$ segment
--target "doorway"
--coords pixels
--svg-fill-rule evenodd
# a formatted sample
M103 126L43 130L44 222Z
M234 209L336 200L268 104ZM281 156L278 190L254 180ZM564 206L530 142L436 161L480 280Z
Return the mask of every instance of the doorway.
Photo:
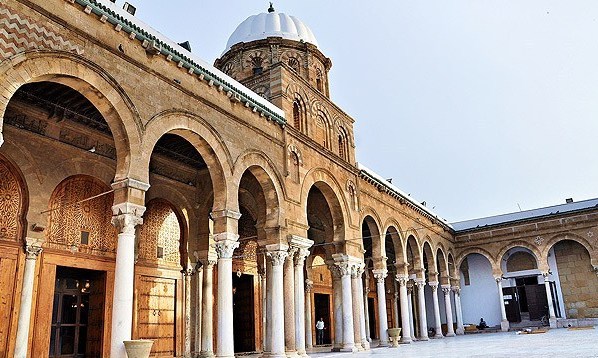
M369 319L369 326L370 338L373 339L378 339L377 333L376 322L376 316L375 312L376 312L375 298L371 297L368 297L367 301L368 305Z
M548 305L546 292L544 284L538 284L538 279L536 275L529 277L515 278L516 287L503 287L503 295L505 298L505 307L508 321L514 323L540 320L543 316L548 314Z
M102 346L105 291L105 272L64 267L59 266L56 270L56 276L53 305L49 357L96 357L102 355Z
M254 276L243 274L240 277L233 273L233 319L234 341L234 349L235 353L242 352L253 352L256 350L255 339L255 323L254 300Z
M321 317L323 320L325 328L323 334L323 344L331 344L330 323L330 295L328 294L314 293L315 319L316 323ZM315 323L313 327L309 328L312 330L315 329Z

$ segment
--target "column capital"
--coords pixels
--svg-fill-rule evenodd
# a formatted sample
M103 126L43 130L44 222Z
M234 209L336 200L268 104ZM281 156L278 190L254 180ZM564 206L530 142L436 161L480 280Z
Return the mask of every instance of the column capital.
M428 284L431 288L433 292L436 292L438 288L439 284L437 281L431 281L429 282L428 283Z
M501 283L503 279L503 277L501 276L495 275L494 278L497 283Z
M452 286L451 288L453 292L457 295L460 295L460 287L458 286Z
M314 282L312 280L306 279L305 282L305 288L306 292L310 293L313 287Z
M551 277L551 272L549 271L545 271L540 274L545 278L543 279L547 280L550 275Z
M143 223L142 217L146 209L144 206L139 205L127 202L117 204L112 207L113 216L111 222L117 229L119 233L130 234L135 235L135 227Z
M274 266L283 266L286 259L289 254L286 250L278 250L276 251L267 251L267 255L271 258L273 267Z
M426 284L425 279L416 279L414 283L418 288L419 289L423 289Z
M196 272L195 269L191 268L189 268L181 270L181 272L185 277L189 277L191 276Z
M26 255L26 259L31 259L35 260L40 255L43 250L42 246L45 240L41 239L31 238L27 237L25 240L24 251Z
M335 262L335 264L338 270L340 276L347 276L351 275L352 267L352 266L349 262L341 261L339 262Z
M377 281L379 283L383 283L388 274L388 270L386 269L375 269L373 270L372 270L374 277Z
M210 269L211 269L216 265L217 261L217 257L213 257L211 254L208 258L201 259L200 261L205 268Z
M213 246L218 256L218 259L231 259L233 255L235 249L239 246L239 242L235 240L223 239L219 239ZM217 234L220 235L222 234Z
M362 276L364 272L365 266L365 265L362 261L361 263L357 263L353 264L351 274L353 279L361 279Z
M442 290L445 295L449 294L451 290L451 286L449 285L441 285L441 288Z
M406 286L409 279L407 275L405 275L397 274L395 277L396 281L398 282L400 286Z
M241 213L233 210L227 209L223 209L221 210L217 210L210 212L210 216L213 220L221 218L228 218L232 219L237 220L241 217Z
M306 258L309 256L310 252L308 249L304 248L298 248L296 253L295 255L294 262L295 266L303 266Z

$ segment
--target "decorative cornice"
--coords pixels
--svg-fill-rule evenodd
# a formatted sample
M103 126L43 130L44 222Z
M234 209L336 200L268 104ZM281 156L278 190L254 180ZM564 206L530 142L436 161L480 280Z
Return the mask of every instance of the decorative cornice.
M139 40L148 53L165 56L166 60L178 63L178 67L186 69L189 74L193 75L197 75L199 79L207 82L211 86L216 86L221 92L225 92L228 97L233 101L242 103L249 108L270 120L274 121L282 127L286 126L286 120L283 114L277 113L266 105L259 102L246 93L215 73L209 70L170 45L136 24L116 12L100 2L96 0L65 0L83 6L83 11L88 14L92 13L98 16L100 21L109 23L115 26L115 30L127 32L131 40Z

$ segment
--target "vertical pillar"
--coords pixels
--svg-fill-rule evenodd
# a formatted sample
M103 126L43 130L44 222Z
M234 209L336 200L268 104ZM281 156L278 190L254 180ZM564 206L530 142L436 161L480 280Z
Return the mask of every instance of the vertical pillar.
M413 290L413 286L411 283L411 286L408 280L407 283L407 295L409 315L409 323L410 333L413 341L414 339L415 341L415 326L414 322L413 305L413 298L412 294Z
M339 269L341 280L341 288L342 298L341 302L342 308L342 346L341 351L353 352L357 351L354 340L354 333L352 301L351 280L351 266L346 255L340 254L334 254L333 256Z
M283 245L268 245L270 248L267 254L270 256L272 265L271 274L271 298L270 302L271 306L271 341L269 346L271 350L268 356L274 358L286 358L285 349L284 316L284 297L283 288L284 284L283 273L283 269L286 257L288 256L287 247Z
M419 340L429 340L427 329L428 331L427 322L425 295L424 291L425 285L425 279L417 279L415 282L417 289L419 309L420 334Z
M354 294L354 299L358 300L357 301L357 305L359 310L359 314L358 321L354 324L358 324L359 326L361 341L361 345L365 351L370 349L370 344L367 338L366 329L365 308L365 304L363 300L364 297L363 292L363 277L364 265L365 264L361 263L356 270L357 279L353 282L357 285L357 290Z
M360 302L361 292L359 283L361 280L361 275L363 271L362 265L357 264L351 267L351 285L352 301L353 321L354 337L355 347L359 350L365 350L365 347L362 346L362 341L361 326L360 322L363 321L362 311L360 309Z
M239 246L238 235L230 232L227 232L214 235L215 242L215 250L218 256L217 267L217 288L217 308L218 306L216 341L216 356L220 358L234 358L234 350L233 309L232 286L232 258L234 250Z
M456 334L459 335L463 335L464 333L464 328L463 321L461 304L460 295L460 287L456 286L453 286L452 289L454 293L455 304L457 325Z
M441 321L439 308L438 291L437 292L438 286L438 282L434 281L428 283L432 290L433 306L434 311L435 327L436 332L434 338L443 338L441 326Z
M549 310L549 323L551 328L557 328L557 323L553 301L552 294L550 286L550 282L548 278L550 274L548 272L544 272L543 275L544 279L544 283L547 297L547 302Z
M364 323L366 332L365 336L368 343L371 342L371 336L369 324L369 314L368 295L370 290L369 287L369 271L366 266L364 273L365 271L365 286L363 291L364 313L364 317L365 321Z
M262 347L262 351L266 351L266 335L267 327L266 329L267 319L267 285L266 268L264 267L259 271L260 283L260 287L262 307Z
M410 319L411 313L410 315L411 306L409 303L409 298L407 290L407 285L408 279L406 275L398 275L398 273L396 277L399 287L399 295L401 315L402 338L401 341L403 343L411 343L412 332Z
M388 327L387 318L386 303L385 280L387 273L386 269L379 269L373 270L374 276L376 280L378 303L379 327L379 336L380 342L379 346L388 346L388 333L387 331Z
M506 312L504 304L504 301L502 285L502 277L500 276L495 276L495 280L497 284L498 295L501 312L501 330L504 331L508 331L509 329L509 323L507 319Z
M332 264L328 266L331 272L333 283L333 305L334 327L334 342L333 346L332 351L340 351L342 347L343 339L343 321L342 317L343 313L342 300L343 300L342 295L341 276L339 268L336 265ZM320 317L316 317L317 320Z
M272 317L272 268L272 261L270 257L266 252L266 309L266 317ZM264 350L264 356L269 354L272 350L271 344L272 342L272 319L267 319L266 326L266 342Z
M185 329L184 342L184 350L185 358L191 358L191 330L192 326L191 321L191 281L194 271L192 268L187 268L182 271L184 278L184 298L185 302L184 307L184 325Z
M398 284L395 279L394 281L393 279L393 285L394 289L393 296L393 323L395 328L397 328L400 326L399 319L399 306L398 301L399 303L399 293Z
M304 262L310 251L305 248L300 248L295 255L294 277L295 281L294 291L295 297L295 342L297 354L304 357L307 357L306 350L306 316L311 315L311 311L306 311L305 298ZM311 332L311 327L309 329Z
M297 356L297 352L295 338L295 291L294 268L294 258L297 248L290 246L288 255L284 264L284 273L283 277L284 291L284 324L285 346L285 351L288 357L292 357Z
M203 263L203 291L202 296L203 300L201 308L202 312L201 331L201 346L200 357L205 358L210 358L214 356L213 349L213 268L217 261L215 257L211 254L209 254L207 259Z
M442 290L444 294L445 306L446 317L447 327L447 332L446 336L451 337L455 336L453 325L453 319L451 299L451 289L450 285L442 285Z
M306 279L305 282L305 330L306 348L313 348L313 336L312 315L311 292L313 285L313 281Z
M199 357L201 350L201 339L202 317L203 288L203 267L202 263L198 260L196 264L195 271L196 271L195 278L195 320L194 324L195 328L194 335L194 357Z
M126 354L123 341L131 340L133 311L133 293L134 273L135 251L135 227L143 223L141 217L145 210L143 206L125 202L114 206L112 222L119 232L118 237L115 270L111 325L111 348L110 357L117 358L125 358ZM114 183L113 188L122 184Z
M17 326L17 333L15 343L15 349L14 358L26 358L28 354L28 342L30 326L33 297L33 290L35 275L35 269L38 256L41 254L43 241L38 239L26 238L26 243L24 249L26 255L23 276L20 307Z

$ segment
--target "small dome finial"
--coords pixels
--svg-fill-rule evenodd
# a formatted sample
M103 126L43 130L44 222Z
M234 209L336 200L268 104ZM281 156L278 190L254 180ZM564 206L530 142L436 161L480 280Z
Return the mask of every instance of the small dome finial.
M270 13L275 12L275 10L273 6L273 3L271 2L269 2L269 6L268 11Z

